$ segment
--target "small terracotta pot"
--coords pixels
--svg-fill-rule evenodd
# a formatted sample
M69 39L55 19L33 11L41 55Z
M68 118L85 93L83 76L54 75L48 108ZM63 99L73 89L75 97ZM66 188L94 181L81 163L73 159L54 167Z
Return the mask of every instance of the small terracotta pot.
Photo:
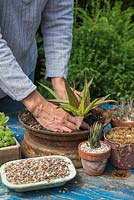
M130 169L134 168L134 143L128 144L123 144L115 142L110 141L106 136L110 131L104 134L104 139L107 144L111 145L111 155L109 161L110 159L111 164L115 167L119 168L120 169ZM114 127L116 128L112 128L115 129L126 129L129 127Z
M108 146L108 150L102 153L85 152L81 147L82 144L87 142L88 141L84 141L80 143L78 147L78 151L79 155L81 158L81 160L83 168L88 175L94 176L101 175L104 171L107 161L107 160L110 156L111 150L111 146L105 142L103 141L100 142L103 143L107 145Z
M111 121L112 128L113 127L134 127L134 121L127 121L117 120L112 118Z

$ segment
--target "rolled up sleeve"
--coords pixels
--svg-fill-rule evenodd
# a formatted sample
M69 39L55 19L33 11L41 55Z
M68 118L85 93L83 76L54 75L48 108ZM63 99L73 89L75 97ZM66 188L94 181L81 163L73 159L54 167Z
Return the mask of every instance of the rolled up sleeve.
M43 36L45 53L46 69L46 74L45 78L54 77L61 77L66 78L68 73L68 62L70 57L70 53L72 45L72 37L73 17L73 12L74 4L73 0L68 0L64 1L58 0L49 0L43 12L43 14L41 26Z
M0 32L0 88L8 95L13 99L19 101L20 101L26 97L36 89L36 87L29 78L25 75L16 59L15 58L11 50L8 46L6 42L2 37L1 30Z

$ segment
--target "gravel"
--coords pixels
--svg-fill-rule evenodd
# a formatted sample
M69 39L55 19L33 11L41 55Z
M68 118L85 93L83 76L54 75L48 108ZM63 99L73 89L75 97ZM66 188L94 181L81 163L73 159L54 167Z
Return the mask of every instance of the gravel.
M68 163L66 163L63 159L54 157L52 158L45 158L34 160L36 159L29 159L17 161L14 163L9 164L5 169L6 176L7 180L13 184L23 184L34 183L42 181L46 181L50 182L52 180L63 178L69 175L70 173L70 171L68 167Z
M93 153L101 153L105 152L109 150L109 146L105 145L107 144L101 143L101 146L97 148L92 148L90 147L90 143L89 142L85 142L87 143L83 143L81 146L81 149L86 152Z

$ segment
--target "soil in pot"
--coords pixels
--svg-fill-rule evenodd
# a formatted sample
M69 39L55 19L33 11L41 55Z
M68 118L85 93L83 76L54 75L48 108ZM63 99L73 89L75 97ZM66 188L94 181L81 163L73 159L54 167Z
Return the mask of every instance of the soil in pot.
M86 117L85 117L84 121L90 125L90 126L94 124L94 123L98 121L98 122L102 123L103 126L108 125L106 124L110 123L111 119L111 114L104 109L100 107L99 107L95 109L90 111L89 115ZM38 123L29 111L26 110L20 114L22 116L20 117L22 122L26 125L31 126L29 127L34 128L38 130L47 130Z
M90 125L90 126L97 122L101 123L103 126L103 127L110 123L111 119L111 113L106 110L105 109L101 107L98 107L90 111L88 115L86 115L88 116L84 118L84 121Z
M110 162L111 160L112 165L120 169L130 169L134 168L134 128L128 127L114 127L116 128L112 128L108 133L107 132L104 136L106 142L111 145L112 148L111 153Z
M111 146L106 143L103 141L100 142L101 146L97 148L91 148L89 142L87 141L83 141L85 142L81 142L78 147L78 151L81 158L81 161L84 169L87 174L93 176L101 175L104 171L107 161L108 157L109 158L111 150Z

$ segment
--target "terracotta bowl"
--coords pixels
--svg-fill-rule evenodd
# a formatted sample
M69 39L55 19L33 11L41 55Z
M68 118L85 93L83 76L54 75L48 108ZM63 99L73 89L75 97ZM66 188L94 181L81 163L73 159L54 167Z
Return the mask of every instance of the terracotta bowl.
M79 130L71 133L65 132L58 132L50 131L42 127L40 127L36 128L37 122L35 123L35 119L31 117L29 121L28 117L31 115L28 111L24 111L19 114L19 120L22 125L26 128L26 133L23 140L21 145L22 153L24 157L35 157L39 156L60 155L64 155L70 158L74 164L77 168L81 167L81 163L80 158L78 154L78 144L88 138L89 130ZM111 120L111 115L105 109L101 108L97 108L96 112L101 112L103 117L104 117L104 121L103 126L106 126ZM30 124L31 126L32 120L35 124L35 126L31 127ZM21 120L24 116L25 114L25 120Z

